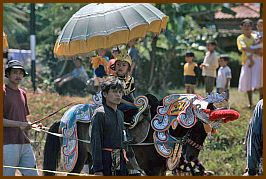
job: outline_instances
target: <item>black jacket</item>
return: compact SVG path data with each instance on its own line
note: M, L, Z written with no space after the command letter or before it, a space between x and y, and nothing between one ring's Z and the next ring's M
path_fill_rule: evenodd
M93 168L95 172L103 170L102 151L103 148L117 149L121 149L124 148L123 143L124 116L122 111L119 110L115 111L107 105L104 105L95 110L92 120L92 131L91 138L92 152L93 164Z

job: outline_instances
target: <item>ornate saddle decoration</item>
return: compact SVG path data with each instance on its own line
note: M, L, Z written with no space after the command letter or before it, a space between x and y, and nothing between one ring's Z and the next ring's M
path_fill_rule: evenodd
M177 143L177 139L169 134L169 128L176 129L177 126L180 125L186 128L190 128L195 125L197 120L193 110L194 106L193 102L200 97L196 95L190 94L171 94L173 95L166 96L163 100L163 106L158 106L157 111L157 115L155 115L151 122L151 125L154 130L154 144L157 151L162 156L167 158L172 157L175 146L175 143Z
M194 126L199 119L204 123L210 125L211 128L216 128L220 127L220 124L235 120L239 118L239 113L233 110L221 108L217 108L214 104L224 102L226 98L225 94L212 93L205 98L198 95L192 94L174 94L167 96L163 99L163 106L158 106L157 113L151 121L151 125L154 130L154 136L153 134L155 148L159 154L167 159L167 164L169 169L176 167L180 160L180 154L181 146L183 143L184 137L180 140L170 135L169 131L170 127L174 130L180 125L185 128L190 128ZM213 109L207 109L211 103Z
M61 119L59 128L62 132L63 136L62 143L62 151L64 158L64 169L69 172L72 171L76 163L78 155L78 144L77 127L76 123L79 122L91 123L91 119L95 109L99 106L95 104L79 104L74 106L73 106L68 110L66 111Z
M150 123L151 115L149 111L148 110L148 101L147 97L143 96L140 96L135 99L134 104L139 108L139 112L133 117L133 123L127 128L129 129L128 131L133 140L132 142L136 143L140 143L144 141L148 135L148 134L150 127ZM146 116L144 117L144 111L146 111ZM147 119L145 120L143 120L143 118ZM139 127L136 127L137 126Z

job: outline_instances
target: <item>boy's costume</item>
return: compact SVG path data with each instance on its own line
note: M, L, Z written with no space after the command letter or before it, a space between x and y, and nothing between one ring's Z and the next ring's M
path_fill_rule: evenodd
M93 122L91 135L92 139L91 141L92 147L93 168L94 172L103 172L104 175L120 175L124 176L127 175L126 164L127 159L125 153L123 142L123 130L124 126L123 121L124 121L123 114L120 110L115 111L107 105L103 105L97 109L94 114L92 122Z
M129 102L134 103L135 98L134 95L135 88L134 77L124 75L126 76L118 76L119 79L124 82L125 86L124 90L124 94L122 98L123 99ZM132 120L133 116L137 114L138 112L138 108L134 105L132 105L121 103L118 105L118 109L119 109L124 112L125 116L125 122L130 123ZM122 51L117 57L115 62L113 66L111 67L114 71L115 67L115 65L117 61L124 61L128 63L131 68L132 62L131 57L124 51Z

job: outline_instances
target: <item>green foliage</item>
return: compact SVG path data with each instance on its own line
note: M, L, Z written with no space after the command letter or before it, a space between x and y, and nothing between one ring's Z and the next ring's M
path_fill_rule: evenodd
M3 8L4 9L3 16L3 22L4 24L3 29L7 35L8 37L9 48L28 49L29 47L29 43L24 43L26 42L29 35L28 22L29 24L29 15L27 12L27 4L4 3Z
M212 21L206 22L206 27L199 26L198 22L193 18L197 15L207 17L218 9L229 10L221 4L217 3L185 3L169 3L167 4L153 4L169 17L166 31L160 34L155 40L150 33L137 47L140 52L141 59L138 65L138 71L136 75L137 90L139 93L155 91L156 92L163 91L169 88L179 88L183 86L183 71L184 53L189 50L194 52L197 55L195 60L199 65L203 60L206 48L205 43L207 39L216 39L219 34L213 27ZM55 42L63 27L72 15L85 4L77 3L39 3L34 5L36 6L36 31L37 43L36 52L37 66L41 66L38 72L43 79L39 81L50 85L59 73L62 63L54 58L53 50ZM4 3L4 29L8 36L10 42L9 46L12 48L29 49L29 26L30 16L29 3ZM233 73L233 78L231 82L231 86L237 86L240 67L237 54L234 54L229 65ZM230 49L217 49L219 53L230 52ZM86 65L87 73L92 74L89 65Z

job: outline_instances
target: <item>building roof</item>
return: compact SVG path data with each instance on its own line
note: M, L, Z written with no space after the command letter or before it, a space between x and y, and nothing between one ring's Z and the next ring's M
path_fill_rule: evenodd
M260 16L260 7L252 4L250 3L244 3L244 4L234 7L233 7L230 9L236 13L236 14L234 17L233 15L221 12L221 10L217 11L215 14L215 19L235 19L242 18L240 19L247 18L259 18Z

